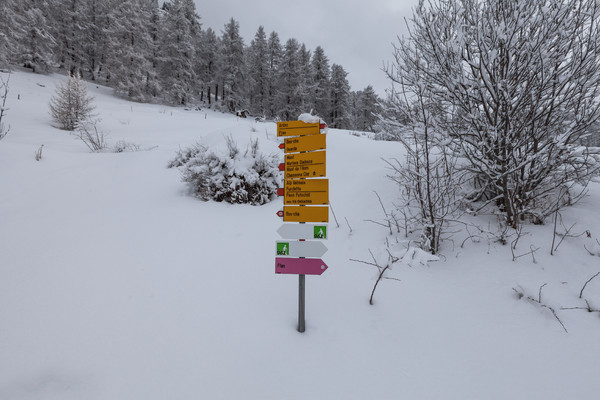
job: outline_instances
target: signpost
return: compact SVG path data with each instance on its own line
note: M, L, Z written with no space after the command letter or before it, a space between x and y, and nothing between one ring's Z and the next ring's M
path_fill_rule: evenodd
M290 258L276 257L276 273L281 274L289 274L312 275L320 275L329 267L321 259L307 258Z
M326 135L320 133L327 125L319 123L306 123L302 121L285 121L277 123L277 137L286 137L280 147L285 153L285 162L279 165L279 169L284 172L284 187L278 190L278 195L284 197L284 208L276 213L286 223L276 231L284 239L276 242L275 273L280 274L299 274L299 295L298 332L305 332L305 275L320 275L329 267L320 259L328 249L321 241L327 239L327 223L329 219L329 181L325 178L326 172ZM306 222L312 222L318 224L306 224Z
M326 135L322 134L317 135L293 137L285 139L284 143L280 145L280 148L284 149L284 153L293 153L313 151L326 149Z
M306 123L302 121L286 121L282 122L277 122L277 137L294 136L313 135L320 134L320 123Z
M289 205L320 205L329 204L328 179L296 179L292 180L286 180L284 187L284 204Z
M328 225L322 224L283 224L277 231L281 238L285 239L306 240L311 240L315 239L320 240L327 240L327 231Z
M285 164L280 166L280 170L284 170L286 179L306 178L323 177L326 175L326 151L317 151L313 152L293 154L285 155Z
M313 257L322 257L327 252L327 248L323 242L315 241L276 241L276 255L282 257L284 256L300 258Z

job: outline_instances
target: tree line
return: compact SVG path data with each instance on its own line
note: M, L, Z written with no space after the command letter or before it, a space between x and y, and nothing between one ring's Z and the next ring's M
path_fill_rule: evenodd
M356 92L351 91L346 71L340 64L330 64L322 46L312 51L293 37L283 44L275 31L268 34L261 25L248 46L240 35L239 23L232 18L219 34L210 28L203 29L193 0L172 0L160 3L155 0L3 0L0 4L0 66L21 65L35 72L48 72L58 68L111 87L121 96L140 102L165 102L178 105L201 105L233 112L246 109L251 115L285 120L294 119L301 113L311 111L325 119L331 127L374 131L379 100L371 86Z

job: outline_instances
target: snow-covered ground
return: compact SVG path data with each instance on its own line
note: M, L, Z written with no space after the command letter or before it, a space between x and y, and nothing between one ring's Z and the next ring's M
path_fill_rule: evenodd
M592 184L589 197L561 214L574 235L589 230L591 237L566 238L554 256L550 256L553 226L526 226L515 255L538 250L513 262L510 248L483 237L473 242L463 230L445 243L441 261L421 265L419 256L409 263L395 263L391 278L378 284L373 307L367 303L377 276L376 268L349 259L371 261L370 249L377 258L385 256L386 229L366 220L382 220L383 214L374 190L390 208L397 192L381 159L402 156L398 143L372 141L345 131L329 130L327 156L331 203L340 226L331 218L326 262L330 268L320 277L307 276L307 324L305 334L297 333L297 277L274 274L274 261L281 200L259 207L202 202L187 195L178 170L165 168L177 150L198 142L221 148L229 134L244 148L250 138L258 138L263 152L280 152L274 123L259 123L219 113L132 103L113 97L109 89L90 84L102 130L113 144L122 139L141 146L145 151L118 153L91 153L77 137L52 127L47 105L62 75L44 76L18 72L11 76L7 121L12 130L0 144L0 399L149 400L158 399L598 399L600 395L600 314L561 308L586 306L579 294L585 282L600 270L600 257L590 255L583 246L600 253L600 186ZM600 277L590 282L583 293L593 308L600 309ZM568 333L549 310L517 296L514 287L537 300L540 288L545 283L541 302L554 309ZM43 143L42 161L35 161L35 153ZM487 228L485 216L478 221Z

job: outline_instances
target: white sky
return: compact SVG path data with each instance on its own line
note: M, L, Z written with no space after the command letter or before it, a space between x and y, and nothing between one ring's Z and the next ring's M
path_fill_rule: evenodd
M268 36L272 30L277 32L283 45L292 36L312 50L319 46L323 47L331 64L336 63L342 65L349 74L348 78L353 90L361 90L371 83L378 95L383 96L389 84L381 69L385 62L391 61L392 55L392 43L397 41L397 37L406 33L406 25L404 19L410 17L412 8L416 5L417 0L260 0L251 1L230 0L195 0L197 11L201 18L203 28L211 27L219 36L231 16L240 23L240 28L245 44L249 45L260 25L264 26Z

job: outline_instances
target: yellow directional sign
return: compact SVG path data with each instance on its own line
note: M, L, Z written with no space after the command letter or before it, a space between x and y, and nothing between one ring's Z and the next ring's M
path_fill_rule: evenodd
M284 214L283 218L284 222L329 222L329 206L283 206Z
M328 179L293 179L291 180L285 180L284 189L284 204L289 205L316 205L329 204L328 187Z
M288 136L316 135L320 133L320 124L318 123L309 124L302 121L287 121L283 122L278 122L277 127L277 137Z
M326 151L316 151L318 152L313 152L297 154L289 154L285 156L285 179L307 178L316 177L322 177L326 175Z
M295 137L285 139L285 143L284 152L286 153L305 152L318 150L322 150L326 148L326 134L318 134L320 135L315 135Z

